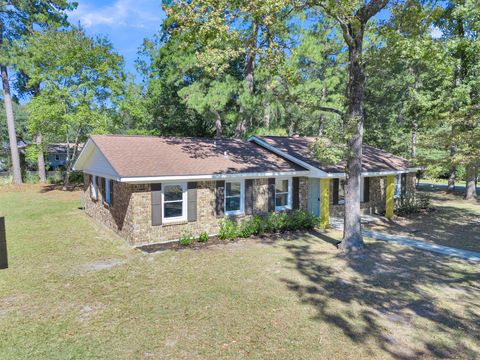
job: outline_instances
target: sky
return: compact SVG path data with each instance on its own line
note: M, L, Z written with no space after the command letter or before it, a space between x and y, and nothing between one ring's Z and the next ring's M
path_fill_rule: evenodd
M77 0L78 4L77 8L69 14L69 19L71 23L76 24L80 23L85 29L90 36L99 35L104 35L112 42L115 49L118 53L124 56L127 70L137 75L135 68L135 60L137 56L137 51L143 42L143 38L150 38L160 29L160 25L165 16L164 12L161 8L161 0Z

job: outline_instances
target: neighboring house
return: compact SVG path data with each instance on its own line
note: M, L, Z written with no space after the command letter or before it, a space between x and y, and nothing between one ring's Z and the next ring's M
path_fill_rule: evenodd
M315 138L285 137L253 137L247 141L221 139L144 137L139 136L94 135L87 141L73 168L84 172L84 204L86 213L115 231L125 238L133 245L177 240L186 229L196 235L204 230L211 235L218 233L220 220L226 216L231 216L241 220L256 214L297 209L305 209L322 218L322 226L327 226L330 214L338 216L343 212L343 182L344 174L342 164L327 167L311 157L309 145ZM364 146L364 167L362 175L362 211L380 213L393 211L396 175L401 196L414 191L416 169L405 160L375 148Z
M69 157L73 155L74 148L74 144L60 143L52 143L47 145L46 162L48 169L52 170L65 169L67 165ZM83 144L79 144L78 152L80 152L82 148Z
M0 172L9 172L10 160L11 155L10 150L10 145L8 141L1 143L0 150ZM18 148L21 161L23 161L25 156L25 151L28 145L23 139L17 138L17 146Z

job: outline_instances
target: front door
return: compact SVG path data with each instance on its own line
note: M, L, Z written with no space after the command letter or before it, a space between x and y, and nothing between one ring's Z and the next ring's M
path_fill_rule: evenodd
M308 204L308 209L312 214L316 216L320 216L320 180L316 178L309 178Z

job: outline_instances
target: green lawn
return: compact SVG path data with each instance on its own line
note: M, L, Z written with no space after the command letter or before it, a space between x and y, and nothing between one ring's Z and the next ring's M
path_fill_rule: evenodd
M480 358L480 278L479 265L379 242L368 241L368 254L348 260L341 256L331 242L337 233L284 237L276 241L245 240L198 250L168 251L150 254L131 249L124 241L95 223L80 211L80 193L42 192L40 187L0 187L0 212L6 216L11 268L0 271L0 359L139 358L361 358L369 359L433 357Z

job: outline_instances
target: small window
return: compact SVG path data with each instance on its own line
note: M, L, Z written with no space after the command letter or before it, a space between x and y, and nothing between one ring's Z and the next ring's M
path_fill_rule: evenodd
M275 186L275 208L277 211L291 208L291 179L276 179Z
M226 215L230 215L241 214L243 213L244 205L244 190L243 181L230 181L225 183L225 211Z
M98 196L97 195L98 190L97 185L97 178L94 174L92 177L91 175L90 193L92 199L97 200Z
M394 198L396 199L401 197L402 192L401 175L402 174L397 174L395 178L395 187Z
M55 155L55 161L60 161L60 156L59 155Z
M167 221L177 221L186 220L186 184L168 184L164 186L163 195L163 219Z
M111 180L107 179L106 178L105 185L105 198L104 200L106 204L110 205L111 201Z
M338 204L345 204L345 186L346 180L344 179L340 179L339 181L338 198Z

